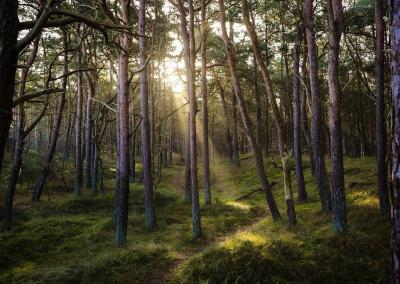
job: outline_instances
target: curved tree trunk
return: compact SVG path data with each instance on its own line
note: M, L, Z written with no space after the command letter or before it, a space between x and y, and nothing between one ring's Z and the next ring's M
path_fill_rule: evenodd
M55 118L54 117L53 125L50 137L50 141L45 158L44 164L40 175L37 182L35 190L32 197L32 201L38 202L40 199L49 171L50 165L52 161L56 147L59 135L61 124L62 117L65 103L65 96L67 84L68 77L64 76L62 81L62 85L63 91L58 99ZM63 74L67 74L68 70L68 48L67 35L64 31L63 45L64 51L64 63Z
M265 193L266 199L272 216L274 220L280 219L280 214L274 198L272 192L270 184L265 173L265 168L264 168L262 152L257 144L254 136L251 131L250 118L247 111L244 99L242 93L239 81L238 72L237 74L236 64L232 48L232 45L228 36L226 28L226 24L225 7L224 0L219 0L220 16L220 20L222 33L222 37L224 41L225 49L227 54L228 62L231 73L233 85L234 85L235 95L237 99L241 114L243 122L244 130L247 136L253 150L256 164L257 172L259 176L262 188Z
M252 23L250 21L247 0L241 0L243 20L252 43L253 52L255 59L260 69L264 83L265 91L268 96L277 128L278 136L278 147L282 163L285 193L285 198L287 206L287 211L290 224L294 225L296 222L296 217L291 182L290 170L288 161L291 155L287 151L287 146L285 124L281 111L279 109L273 90L272 81L267 68L262 58L256 33Z

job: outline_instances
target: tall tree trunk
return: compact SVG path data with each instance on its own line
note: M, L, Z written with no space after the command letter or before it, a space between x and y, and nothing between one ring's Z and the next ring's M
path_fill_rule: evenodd
M38 179L35 190L32 197L32 201L38 202L40 199L49 171L52 160L55 152L60 130L62 118L65 102L65 97L67 85L68 78L66 75L62 80L62 88L63 90L60 97L58 99L56 111L56 114L54 118L53 125L50 137L49 146L46 154L45 159L42 170ZM63 74L67 74L68 70L68 48L67 35L64 31L63 41L64 55L63 70Z
M87 78L88 94L87 98L86 111L86 119L85 148L85 169L86 187L91 189L91 174L92 154L93 140L92 136L93 128L93 99L95 95L95 78L92 78L88 73Z
M189 35L187 28L186 11L182 1L179 0L177 1L180 18L180 31L182 39L183 45L184 56L185 66L185 71L186 79L189 85L190 76L191 76L190 58ZM190 165L191 165L190 142L190 116L188 116L187 125L187 130L185 134L185 145L184 149L185 153L185 183L184 187L185 197L185 202L190 203L192 199L191 180L191 170ZM188 85L187 88L188 100L190 97L190 89Z
M306 22L306 33L309 63L309 69L310 89L312 101L311 128L311 142L313 150L313 154L315 171L315 177L318 188L323 212L329 212L331 209L331 201L329 185L325 162L324 154L322 146L323 132L321 123L322 119L321 112L321 97L318 91L318 69L317 57L313 24L313 0L306 0L305 4Z
M202 38L201 49L201 88L202 100L203 132L203 144L202 142L203 150L203 162L205 185L205 205L211 205L211 191L209 161L209 154L208 131L209 133L208 124L208 102L206 70L206 49L207 33L206 10L206 5L205 0L201 0L201 34Z
M124 49L120 51L119 58L119 69L118 73L119 77L118 82L118 97L117 112L119 117L118 122L118 126L119 130L117 134L119 136L118 143L118 157L117 162L118 172L118 176L116 192L116 210L115 214L116 226L116 245L119 246L123 245L126 241L127 232L128 212L129 190L129 83L128 70L129 61L130 37L127 33L120 36L120 44ZM120 0L123 23L126 28L129 24L129 0Z
M329 43L328 60L328 82L330 99L329 112L330 143L331 149L332 173L332 199L333 221L333 226L334 232L340 233L346 231L347 226L346 201L344 182L343 152L341 122L341 96L338 76L339 66L339 53L343 13L342 0L328 0Z
M240 153L239 149L238 132L238 127L237 106L237 100L233 89L232 92L232 138L233 158L233 164L236 168L240 166ZM261 148L262 146L263 145L258 146Z
M12 210L16 186L20 172L22 164L22 158L24 147L24 133L25 115L24 104L22 103L17 106L17 116L14 151L13 164L10 175L7 190L4 197L4 222L6 227L9 227L11 222L12 216ZM21 72L21 76L19 85L18 96L19 98L25 94L25 89L28 75L30 68L35 60L37 55L40 38L40 35L35 40L29 56L25 64L28 68L24 68Z
M77 93L76 110L75 133L75 169L76 173L75 182L75 195L80 197L81 193L83 175L82 154L82 131L81 133L82 125L83 98L83 73L80 71L76 73L78 78L77 83ZM77 61L77 66L78 70L82 69L83 45L83 41L81 37L77 37L79 38L79 43ZM80 28L78 25L78 33L81 33Z
M149 230L156 228L156 219L154 210L153 189L152 156L150 143L156 143L150 140L150 132L148 87L147 68L145 67L147 58L146 57L146 38L142 35L139 39L140 65L143 70L140 76L140 90L141 110L142 120L141 127L142 159L143 179L145 190L145 202L146 226ZM145 14L145 8L146 0L139 0L139 34L145 35L146 31L145 26L146 19ZM156 122L152 121L153 125Z
M0 79L0 122L0 173L4 156L4 152L6 147L9 134L9 131L12 119L12 105L14 92L15 78L18 54L16 48L17 38L18 32L17 28L18 22L18 14L17 10L18 4L18 0L2 0L0 3Z
M243 20L251 40L254 56L261 72L264 83L265 91L267 93L274 117L277 128L278 136L278 147L282 163L285 193L285 198L287 206L287 211L290 225L296 224L296 217L291 182L289 163L290 155L287 151L287 146L285 126L284 120L281 112L279 109L273 90L272 82L270 75L261 55L260 49L259 49L257 36L253 25L250 21L247 0L241 0Z
M229 120L228 111L225 94L225 91L221 85L219 88L219 92L223 109L224 115L224 119L226 138L226 144L228 147L227 151L227 155L231 160L233 156L233 154L232 139L230 131Z
M253 151L256 164L257 172L259 176L262 188L265 194L268 205L272 216L274 220L280 219L280 214L274 198L272 192L271 187L266 175L264 166L262 152L257 144L254 136L251 131L250 118L247 111L244 99L242 93L239 81L238 72L237 74L236 64L232 48L232 45L228 36L226 28L226 20L224 0L219 0L220 18L221 27L222 33L222 38L223 38L229 66L235 91L235 95L237 99L241 114L243 122L243 126L246 134L251 145Z
M392 144L392 192L391 193L392 203L391 213L392 219L392 283L400 284L400 59L400 1L392 1L392 15L391 50L392 59L391 66L392 76L391 80L392 88L392 133L393 137Z
M387 153L387 139L386 130L385 113L384 90L384 73L385 67L384 34L385 24L383 18L383 2L380 0L375 0L375 14L376 36L376 79L377 83L376 88L376 143L377 165L377 173L380 209L382 214L388 214L390 207L388 189L388 181L386 157Z
M187 203L191 203L192 196L191 189L191 174L190 163L191 165L190 158L190 131L189 133L190 123L189 117L188 115L187 122L187 130L185 134L185 144L184 148L185 154L185 181L184 190L185 196L184 194L185 202Z
M301 119L300 96L300 79L299 66L300 46L302 43L302 29L298 26L296 45L295 43L293 54L293 117L294 131L293 135L294 141L294 153L296 173L296 179L298 195L298 200L303 202L307 200L308 196L306 191L304 178L302 161L301 140Z
M194 29L194 13L193 0L188 0L189 20L189 36L190 66L189 91L189 106L190 128L190 142L191 164L191 179L192 201L192 229L194 238L199 238L201 235L201 224L200 215L199 194L198 189L197 154L196 122L197 106L196 94L195 87L195 65L196 53Z

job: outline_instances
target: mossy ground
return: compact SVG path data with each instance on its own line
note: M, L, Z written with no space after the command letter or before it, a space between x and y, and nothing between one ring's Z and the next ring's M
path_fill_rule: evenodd
M17 188L14 223L11 231L0 231L0 282L81 282L108 283L112 282L149 283L196 283L200 282L217 283L285 283L289 282L316 283L388 283L389 277L390 224L387 217L380 217L376 195L375 162L374 158L345 159L349 233L337 236L332 234L331 217L321 213L318 195L306 161L305 170L309 202L295 205L299 224L291 228L287 225L283 189L280 170L273 167L270 159L266 160L267 176L276 183L274 191L283 219L275 223L269 216L263 194L259 193L240 201L234 201L237 197L259 187L253 161L250 156L242 157L240 169L234 169L228 161L217 159L212 165L212 185L213 203L211 207L204 206L202 192L201 196L203 237L195 242L191 236L191 208L183 200L183 167L176 165L164 169L161 182L156 188L155 201L158 229L148 232L144 226L143 187L137 184L131 184L128 235L126 246L115 248L112 216L114 204L114 169L111 162L106 163L105 180L105 193L93 195L89 190L84 190L82 197L76 198L73 194L73 165L59 162L52 167L52 177L39 204L31 204L30 197L40 165L40 159L33 153L28 153L22 172L22 181ZM7 171L7 163L0 182L5 189ZM61 175L63 166L65 186Z

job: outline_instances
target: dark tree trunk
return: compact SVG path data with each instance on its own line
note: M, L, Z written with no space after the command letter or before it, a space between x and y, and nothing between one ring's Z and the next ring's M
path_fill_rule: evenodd
M391 80L392 88L392 133L393 137L392 144L392 193L391 191L392 205L391 213L392 219L392 283L400 284L400 59L400 1L392 1L392 18L391 49L392 60L391 65L392 76Z
M81 71L77 73L78 78L77 83L77 87L78 91L77 92L76 110L75 133L75 169L76 173L75 182L75 195L80 197L81 193L83 175L82 152L82 131L81 133L82 125L83 98L83 74ZM77 66L78 69L82 69L83 44L82 38L79 38L79 43L80 47L78 47Z
M311 142L313 150L313 155L316 181L318 188L323 212L329 212L331 209L331 201L329 185L325 164L324 152L322 145L323 134L321 122L322 121L321 110L321 97L318 91L318 66L313 23L313 0L306 0L305 4L306 32L307 43L309 62L310 67L309 68L310 89L312 101L311 128Z
M202 38L201 51L201 88L202 100L203 132L203 161L205 189L205 205L211 205L211 188L210 179L209 158L209 154L208 131L209 133L208 124L208 100L206 70L206 49L207 33L206 10L206 0L201 0L201 34Z
M151 230L156 227L156 219L154 210L153 189L152 160L151 143L156 142L150 140L150 124L149 115L148 88L147 69L145 66L147 58L146 57L146 37L139 37L140 65L145 69L141 72L140 79L140 92L141 110L142 120L141 127L142 159L143 179L145 190L145 203L146 223L146 227ZM139 0L139 34L145 35L146 31L145 26L146 22L145 13L145 8L146 0ZM152 121L153 125L156 122Z
M266 94L268 95L269 100L272 110L277 128L278 140L278 147L281 159L284 183L286 204L287 204L287 211L289 219L289 223L293 225L296 223L295 212L291 182L290 170L289 163L290 155L287 151L287 146L285 125L282 113L279 109L273 90L272 81L267 68L262 58L258 43L257 35L252 23L250 21L247 0L241 0L243 19L252 44L253 54L260 69L264 84Z
M384 32L385 26L383 18L384 13L383 10L383 4L381 0L375 0L375 14L376 36L376 78L377 82L376 89L376 143L377 165L377 173L380 209L382 214L388 214L390 209L388 189L387 162L386 164L387 146L387 139L386 130L385 113L384 90L385 53L384 48Z
M221 29L228 61L234 87L235 93L238 103L242 117L244 130L247 136L253 150L256 164L257 172L259 176L262 188L263 188L271 214L274 220L280 219L280 214L274 198L272 192L270 184L265 173L265 168L264 168L262 152L256 142L253 134L251 130L250 120L242 93L239 81L238 72L237 74L236 64L232 48L232 45L228 36L226 28L226 21L224 0L219 0L220 17Z
M300 97L300 79L299 66L300 46L302 43L302 29L298 27L297 41L294 48L293 57L293 113L294 131L293 135L294 139L294 153L296 173L296 179L298 195L298 200L302 202L306 201L308 197L306 191L304 178L302 161L301 140L301 120Z
M22 158L24 147L24 140L25 136L24 132L25 116L24 104L22 103L17 106L17 117L15 138L14 145L14 151L13 164L10 175L7 190L4 197L4 222L6 227L9 227L11 224L12 214L12 210L17 181L20 173L22 162ZM29 70L33 63L36 57L39 45L40 37L38 37L35 41L31 51L28 59L25 64L27 67L22 70L21 75L18 94L19 98L25 94L25 89Z
M0 173L9 134L9 131L12 119L12 105L14 92L15 78L18 54L16 49L17 37L18 33L17 29L18 21L18 16L17 12L18 2L17 0L2 0L0 3L0 79L0 122Z
M118 155L117 164L118 170L116 192L116 210L115 214L116 226L116 245L121 246L126 242L128 217L129 184L129 82L128 71L129 60L130 38L128 34L123 34L120 38L120 44L124 49L120 51L119 58L118 84L119 84L117 97L118 101L117 107L118 123L118 130L117 134L118 138ZM126 0L121 0L121 12L124 25L128 27L129 21L129 2Z
M56 111L56 114L54 118L49 144L45 158L42 170L37 182L35 190L32 197L32 201L38 202L40 199L49 171L51 162L52 162L56 148L60 130L62 118L65 102L65 97L68 77L64 77L62 82L62 86L63 90L60 97L58 99ZM68 69L68 47L67 36L64 31L63 45L64 51L64 63L63 73L67 75Z
M93 120L93 99L95 95L95 84L94 79L89 75L87 75L88 94L87 98L86 111L86 119L85 148L85 169L86 187L91 189L91 173L92 155L93 137L92 139L93 125L94 121Z
M333 226L334 232L338 233L346 231L347 227L346 200L344 184L343 150L341 124L341 96L338 76L339 66L339 53L341 33L342 17L343 9L341 0L328 0L329 43L328 60L328 82L330 99L329 112L330 143L332 168L332 199L333 221Z

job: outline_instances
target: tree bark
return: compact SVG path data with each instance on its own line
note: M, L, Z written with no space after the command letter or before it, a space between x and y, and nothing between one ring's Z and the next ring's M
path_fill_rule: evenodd
M343 13L342 0L328 0L329 43L328 58L328 82L330 99L329 112L329 120L332 172L332 199L333 221L333 226L334 232L339 233L346 231L347 227L346 198L345 194L344 181L343 152L342 138L341 121L341 92L338 78L339 64L339 53Z
M209 130L208 123L208 99L206 71L206 63L207 33L206 10L206 0L200 0L201 10L201 35L202 39L201 46L201 88L202 100L203 132L203 161L205 189L205 205L211 205L211 188L210 179L209 156L209 151L208 134Z
M305 185L303 169L302 161L301 140L301 119L300 96L300 79L299 66L300 46L302 43L302 29L298 26L297 36L297 40L294 47L293 56L293 117L294 131L293 135L294 139L294 153L296 173L296 179L298 195L298 200L302 202L306 201L308 197Z
M400 1L392 1L392 16L391 49L392 58L391 63L392 79L391 77L392 91L392 133L393 137L392 144L392 174L391 179L392 189L391 193L392 203L391 213L392 219L392 255L391 259L392 269L392 283L400 284Z
M262 187L265 193L266 199L272 216L274 220L280 219L280 214L274 198L272 192L270 184L265 173L265 168L264 168L262 152L257 144L254 136L251 130L250 120L243 97L239 81L239 79L236 67L236 63L232 49L232 45L227 33L226 26L226 20L224 0L219 0L220 16L221 29L229 66L231 73L233 85L234 85L235 95L237 99L241 114L243 122L244 130L247 136L253 150L256 164L257 172L259 176Z
M287 146L285 126L284 120L281 112L279 109L273 90L272 81L268 70L262 58L258 43L257 35L249 17L249 12L247 4L247 0L241 0L243 20L251 40L254 57L260 69L264 83L265 91L268 96L270 105L271 105L274 118L277 127L278 137L278 147L282 163L285 193L285 200L286 200L289 223L294 225L296 222L296 217L292 190L289 163L290 155L287 151Z
M313 155L316 181L318 188L323 212L329 212L331 209L331 199L328 178L326 170L324 154L322 146L323 132L321 123L322 119L321 112L321 103L322 99L318 91L318 69L317 57L313 24L313 0L306 0L305 4L306 20L306 34L309 62L309 66L310 91L312 100L311 129L311 142L313 150Z
M81 193L83 175L82 154L82 131L81 133L82 125L83 99L83 75L81 70L77 74L77 87L76 110L75 133L75 169L76 173L75 182L75 195L80 197ZM79 70L82 69L83 46L83 42L82 38L78 35L79 43L77 61L77 66ZM80 33L80 28L78 25L78 33Z
M147 229L153 230L156 226L156 219L154 210L153 189L152 156L151 148L150 144L156 142L150 140L150 131L148 87L148 83L146 63L146 38L142 35L139 40L140 65L143 70L140 76L140 90L141 112L142 119L141 128L142 157L143 179L145 190L145 202L146 224ZM145 35L146 31L145 26L146 22L145 11L146 0L139 0L139 34ZM153 125L156 122L152 121Z
M37 182L35 190L32 197L32 201L38 202L40 199L49 171L52 160L55 152L60 130L62 118L65 102L65 97L68 77L63 77L62 82L62 87L63 91L58 99L56 111L56 114L54 118L53 125L50 137L50 141L45 158L42 170ZM63 74L65 74L68 72L68 48L67 35L64 31L63 44L64 51Z
M9 131L12 119L12 107L14 91L16 69L17 63L17 58L18 54L16 49L18 30L17 31L18 21L18 14L17 10L18 4L18 0L2 0L0 3L0 79L0 129L0 173L4 156L4 152L6 147L9 134Z
M196 53L194 29L194 7L193 0L188 0L189 20L189 36L190 66L189 91L189 102L190 136L191 169L191 179L192 201L192 230L194 238L199 238L201 235L201 229L200 210L198 186L197 157L197 149L196 126L197 102L196 98L195 85L195 65Z
M382 214L389 214L390 206L388 190L388 181L386 157L387 153L387 140L385 116L384 85L385 57L384 36L385 24L383 18L383 4L381 0L375 0L375 15L376 37L376 145L377 167L378 190L379 194L380 210Z
M22 158L24 147L24 134L25 116L24 103L22 103L17 106L17 117L15 139L14 144L14 148L13 165L11 171L7 188L4 198L4 222L6 227L11 226L13 204L16 187L22 164ZM34 43L28 58L25 64L28 68L24 68L21 72L21 75L18 93L18 97L22 97L25 93L25 89L28 75L30 68L36 58L37 53L40 39L39 35Z
M128 74L129 62L130 36L125 33L120 36L120 44L124 49L120 51L119 58L119 67L118 76L119 74L118 84L119 84L117 97L118 101L117 107L118 121L118 155L117 163L118 171L118 178L116 192L116 210L115 215L116 219L116 245L119 246L123 245L126 241L127 232L128 212L129 190L129 78ZM129 9L129 0L120 0L122 18L124 26L129 26L129 21L128 11Z
M87 80L88 92L86 108L86 119L85 148L85 168L86 188L91 188L91 173L92 155L93 139L92 135L93 131L93 99L95 95L95 82L91 75L87 74Z

